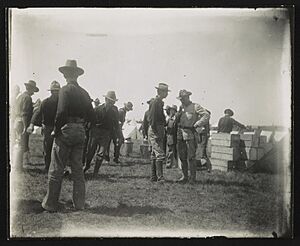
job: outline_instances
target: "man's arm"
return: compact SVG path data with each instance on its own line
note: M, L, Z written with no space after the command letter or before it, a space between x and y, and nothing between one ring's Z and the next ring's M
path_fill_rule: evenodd
M195 128L199 127L200 128L206 125L207 124L208 124L210 117L210 113L205 109L198 104L195 104L195 110L199 117L199 119L194 125Z
M156 128L157 124L157 114L159 110L158 104L156 100L155 100L150 104L149 113L149 124L154 131L155 131L157 127Z
M67 116L68 100L67 96L67 92L64 87L60 89L59 93L57 109L55 120L54 129L54 134L56 135L60 134L61 130L61 127L65 124Z
M245 126L232 118L233 124L236 126L240 127L242 129L246 129L246 126Z
M30 123L31 117L30 119L32 112L32 100L30 96L26 97L25 97L22 103L21 114L23 124L24 128L23 129L23 133L25 133L29 123Z
M34 125L38 126L42 126L42 114L45 102L44 100L39 107L33 112L33 116L32 116L30 124L27 129L27 133L31 134L32 133L34 129Z

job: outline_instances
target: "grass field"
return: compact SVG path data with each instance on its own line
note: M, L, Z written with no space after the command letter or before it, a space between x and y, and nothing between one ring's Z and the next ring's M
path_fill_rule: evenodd
M104 163L100 169L100 177L95 180L90 179L92 170L87 174L86 191L86 202L90 207L83 211L72 211L67 209L58 213L48 213L43 211L40 204L46 192L47 186L47 175L43 173L42 142L41 137L32 135L30 144L32 151L32 165L28 165L23 173L13 176L11 188L11 235L15 237L128 237L136 236L143 237L161 236L166 237L201 237L212 236L245 237L273 237L271 232L276 232L279 237L286 225L286 215L283 206L283 189L281 176L262 173L222 172L218 171L206 172L197 171L197 183L193 186L188 184L183 185L173 182L182 175L178 168L164 169L166 181L164 184L153 183L149 181L150 170L149 161L138 158L138 147L134 148L134 156L129 158L122 157L123 165L112 163ZM71 203L72 191L72 184L71 177L64 179L61 194L61 202L67 206Z

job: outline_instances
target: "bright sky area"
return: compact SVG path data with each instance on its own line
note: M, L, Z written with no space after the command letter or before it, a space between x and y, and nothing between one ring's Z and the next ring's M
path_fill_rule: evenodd
M119 100L116 105L120 107L127 101L132 101L135 109L126 116L138 120L142 118L147 106L146 101L156 94L155 86L162 81L168 84L171 91L165 101L165 105L181 104L176 98L180 89L186 89L192 92L191 100L212 111L211 122L214 126L222 116L225 108L231 108L235 113L234 118L247 125L280 125L291 126L291 103L290 38L289 23L286 11L282 9L166 9L86 9L82 8L70 9L32 9L12 9L10 85L18 84L24 90L24 83L31 79L36 81L41 91L33 96L33 100L46 98L49 94L48 89L51 81L58 80L63 86L66 82L57 68L64 65L67 59L76 59L78 64L85 72L77 81L85 88L93 99L97 97L104 103L103 95L109 90L115 90Z

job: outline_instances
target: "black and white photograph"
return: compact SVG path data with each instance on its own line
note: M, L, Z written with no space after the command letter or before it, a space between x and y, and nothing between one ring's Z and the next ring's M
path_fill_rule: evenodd
M216 237L239 238L291 238L293 234L293 213L292 92L293 10L284 6L269 8L49 8L8 8L9 144L9 160L6 167L9 177L9 237L13 239L24 238L201 238Z

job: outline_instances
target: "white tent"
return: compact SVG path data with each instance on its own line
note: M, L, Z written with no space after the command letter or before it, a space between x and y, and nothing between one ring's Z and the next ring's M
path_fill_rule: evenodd
M123 134L125 139L128 138L139 140L142 140L143 138L142 134L139 130L141 126L141 123L137 123L137 122L133 120L129 122L125 122L122 129L123 130Z

